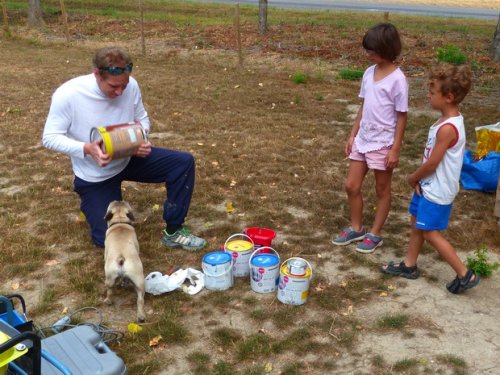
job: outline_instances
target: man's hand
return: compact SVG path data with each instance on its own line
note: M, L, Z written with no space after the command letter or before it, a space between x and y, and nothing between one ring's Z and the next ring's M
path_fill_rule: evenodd
M142 157L147 157L151 152L151 148L152 146L150 142L146 142L146 143L141 144L137 150L137 151L135 154L135 156Z
M103 167L107 165L108 165L111 160L110 156L102 151L102 145L103 141L99 140L92 143L86 143L84 146L84 154L86 155L90 155L99 166Z

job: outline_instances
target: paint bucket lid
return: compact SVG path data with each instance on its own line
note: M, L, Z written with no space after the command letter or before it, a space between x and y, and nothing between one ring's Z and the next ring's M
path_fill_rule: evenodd
M251 259L251 263L253 266L260 267L271 267L277 265L279 262L279 258L277 255L271 254L258 254Z
M234 241L230 241L226 244L225 248L231 251L239 252L251 250L253 249L253 243L250 242L245 240L232 240Z
M266 228L265 228L256 227L246 228L245 233L255 242L253 243L258 244L264 246L271 246L272 239L273 240L276 236L276 232L273 230Z
M301 275L291 274L289 271L288 266L289 265L284 262L281 267L280 271L283 275L291 277L302 278L308 278L311 276L312 272L311 267L307 266L306 271L305 269L305 274Z
M220 252L215 252L207 253L203 258L203 262L212 266L224 264L228 262L231 262L231 255L225 252L219 251Z

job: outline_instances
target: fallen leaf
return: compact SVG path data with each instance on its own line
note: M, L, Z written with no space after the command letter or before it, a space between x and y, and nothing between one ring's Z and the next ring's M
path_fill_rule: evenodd
M381 297L386 297L388 295L387 292L382 292L378 295Z
M11 287L14 291L15 290L19 289L20 284L17 282L16 282L12 284Z
M235 210L232 202L227 202L226 205L225 212L230 214L234 212L234 210Z
M69 309L70 308L66 307L62 310L62 314L66 314L69 310Z
M326 289L327 285L328 284L324 283L320 282L320 284L319 282L315 288L315 291L320 292Z
M265 373L270 373L273 369L273 367L271 363L270 362L266 363L266 364L264 368Z
M149 345L150 347L154 347L157 346L162 339L162 337L163 336L159 335L155 337L154 337L149 341Z
M261 83L257 84L261 87L263 87L263 83Z
M156 205L153 205L152 209L154 212L159 210L160 208L159 204L154 204Z
M234 88L236 89L240 87L240 85L235 85Z
M50 260L45 263L46 266L53 266L61 263L58 260L54 259L52 260Z

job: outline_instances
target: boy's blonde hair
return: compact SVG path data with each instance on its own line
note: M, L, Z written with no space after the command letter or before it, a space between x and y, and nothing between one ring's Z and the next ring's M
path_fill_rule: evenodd
M440 85L440 90L442 95L453 94L454 98L454 104L460 104L470 90L472 85L472 73L469 67L465 65L456 65L443 63L431 68L429 75L429 85L431 88L435 86L435 81L438 81Z

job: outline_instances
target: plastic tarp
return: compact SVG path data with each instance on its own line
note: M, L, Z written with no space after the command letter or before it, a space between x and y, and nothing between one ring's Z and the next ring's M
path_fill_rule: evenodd
M477 160L476 161L473 155L469 150L465 150L464 159L460 179L460 181L464 189L468 190L489 191L495 191L497 188L500 169L500 152L490 152L481 159Z

